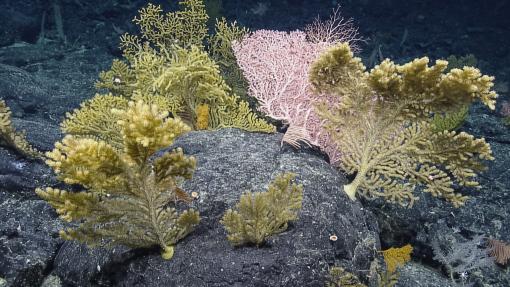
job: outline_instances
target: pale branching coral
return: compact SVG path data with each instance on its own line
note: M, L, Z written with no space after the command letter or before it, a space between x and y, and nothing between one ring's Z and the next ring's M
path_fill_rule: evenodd
M0 99L0 144L14 149L18 152L26 156L33 158L39 158L42 156L41 153L31 146L28 142L24 133L22 132L17 132L12 124L11 119L11 112L5 101Z
M354 58L347 44L339 44L329 49L312 66L310 79L315 89L318 112L342 155L339 166L347 172L356 176L352 183L344 186L345 193L353 200L358 192L367 197L380 197L405 205L412 205L415 198L413 192L418 185L425 185L424 191L446 199L456 206L463 205L466 198L453 190L454 182L467 186L477 186L476 173L484 169L482 160L493 160L490 147L483 139L476 139L465 132L446 131L435 132L430 120L432 114L457 110L478 99L493 110L497 94L491 90L493 78L482 74L476 68L466 67L445 72L448 62L438 60L435 65L429 67L427 58L418 59L400 66L387 59L368 73L359 58Z
M105 141L79 136L67 135L62 141L57 143L54 150L48 153L47 163L52 167L60 179L69 184L81 184L86 190L79 192L72 192L50 188L36 190L37 194L50 203L65 220L79 222L78 227L60 232L63 239L74 239L93 245L105 243L110 244L121 244L132 247L148 247L154 245L160 245L164 259L170 259L173 254L173 246L182 238L186 236L199 221L198 212L190 209L179 213L174 203L178 200L189 201L189 196L177 186L183 179L190 179L195 168L195 158L184 156L182 148L167 152L156 159L151 158L158 150L171 144L176 137L190 130L182 121L168 117L168 112L160 111L156 105L149 106L140 101L136 103L130 101L124 108L118 107L110 113L117 119L116 126L111 132L117 131L118 135L111 138L121 138L120 146L114 146Z
M228 233L228 240L234 245L240 245L248 243L252 243L258 246L264 243L266 239L272 235L280 233L286 230L289 222L297 219L299 211L302 205L303 189L301 185L291 184L295 175L291 173L286 173L278 176L270 185L267 192L258 192L254 193L248 192L242 195L240 201L237 205L235 210L229 209L224 215L221 222L225 227Z
M462 283L465 284L468 278L467 276L469 272L473 272L479 269L494 266L494 258L490 256L490 251L486 248L486 241L483 235L476 235L470 240L464 241L460 241L456 238L448 236L438 236L433 238L431 244L434 255L434 259L442 263L446 268L452 282L456 284L455 275L465 274L465 276L459 276Z
M341 14L340 5L338 5L333 11L328 20L323 21L318 17L310 24L305 27L305 32L309 41L316 43L322 42L337 43L348 43L353 50L358 51L358 43L363 39L359 36L358 29L354 24L352 19L345 19Z

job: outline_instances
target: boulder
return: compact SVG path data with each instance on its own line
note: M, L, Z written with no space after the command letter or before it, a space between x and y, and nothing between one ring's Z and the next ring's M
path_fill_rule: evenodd
M319 156L306 152L297 152L286 147L280 148L281 134L271 135L245 132L234 129L225 129L217 131L202 131L192 132L178 139L171 148L182 147L186 154L196 156L197 168L192 180L186 182L183 186L185 190L198 192L199 198L191 205L200 211L201 223L193 232L176 245L174 257L170 260L163 260L157 249L145 250L130 250L122 248L91 250L78 243L68 242L61 248L54 264L53 274L58 275L65 283L77 286L89 286L98 283L119 286L323 286L330 265L336 264L354 272L366 281L370 278L377 278L369 270L379 248L378 227L374 217L357 202L350 201L340 188L347 180ZM269 238L265 245L258 248L251 246L234 247L226 240L226 231L219 222L226 210L234 206L244 191L264 191L275 176L288 171L298 174L296 181L304 186L303 207L297 220L290 225L287 231ZM331 240L331 235L336 235L338 240Z

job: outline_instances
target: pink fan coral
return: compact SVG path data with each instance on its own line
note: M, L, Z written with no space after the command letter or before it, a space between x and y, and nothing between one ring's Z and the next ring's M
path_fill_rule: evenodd
M323 129L321 121L314 109L315 97L311 91L308 74L311 64L323 50L332 44L325 42L315 43L307 40L307 34L301 31L285 32L266 30L259 30L248 35L238 42L233 43L233 49L239 65L249 84L249 93L259 101L259 110L274 119L281 120L289 126L282 141L297 147L303 142L308 145L317 145L330 156L330 161L334 162L338 159L338 155L327 132Z

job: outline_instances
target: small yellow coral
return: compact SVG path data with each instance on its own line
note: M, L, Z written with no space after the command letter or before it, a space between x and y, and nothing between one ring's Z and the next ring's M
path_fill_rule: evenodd
M228 233L227 239L235 246L250 243L260 246L269 236L280 233L286 230L289 221L296 220L298 216L298 212L302 206L303 189L301 185L291 184L291 180L296 176L291 173L280 174L270 185L267 192L258 192L254 193L248 192L242 195L240 200L235 209L229 209L223 216L221 221Z
M403 266L411 260L411 254L414 248L409 244L399 248L392 247L386 250L382 251L387 268L389 273L394 273L398 268Z
M209 115L209 106L206 104L202 104L197 107L196 114L197 114L196 127L197 130L204 130L208 128L209 119L208 121Z

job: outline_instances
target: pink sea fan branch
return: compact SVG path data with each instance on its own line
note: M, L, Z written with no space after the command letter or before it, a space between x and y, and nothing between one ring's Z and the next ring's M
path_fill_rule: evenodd
M307 40L307 34L301 31L285 32L266 30L258 30L244 37L241 41L233 43L232 47L238 63L249 84L249 94L257 99L259 103L259 110L273 118L282 121L289 126L282 141L297 147L302 143L309 145L316 145L328 154L332 163L338 160L339 155L333 145L328 133L322 127L322 122L315 110L314 105L317 101L310 89L311 88L308 78L310 66L320 53L333 43L319 42L315 43Z

